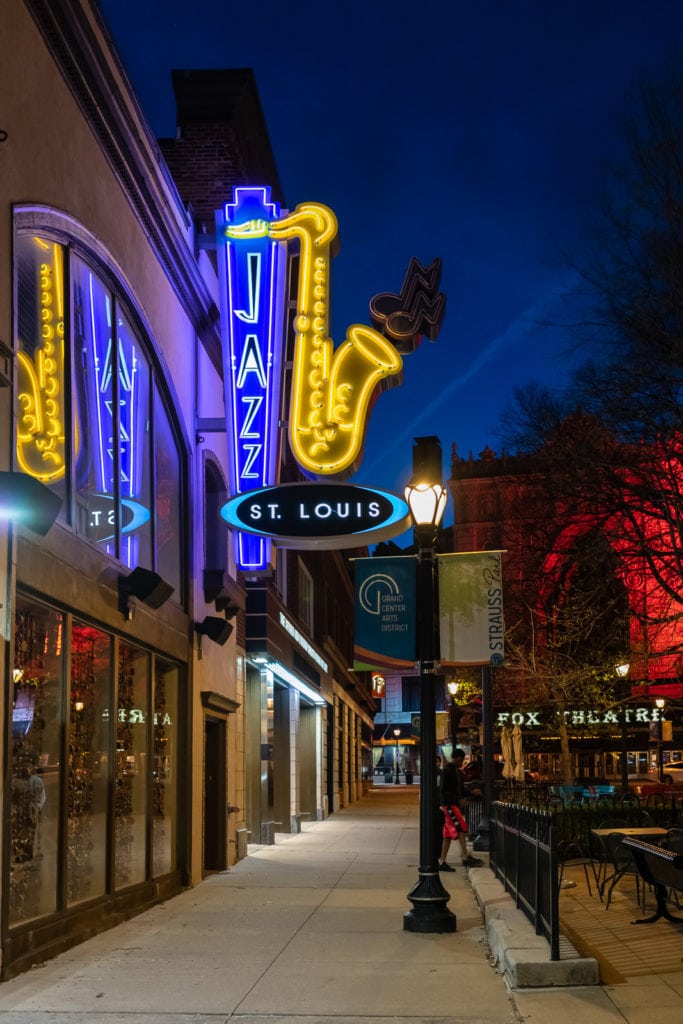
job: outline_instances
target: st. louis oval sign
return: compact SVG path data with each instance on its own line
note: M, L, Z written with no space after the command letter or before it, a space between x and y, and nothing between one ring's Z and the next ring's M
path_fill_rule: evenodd
M396 536L410 528L411 520L408 504L401 498L386 491L342 483L301 482L258 489L238 495L221 507L220 514L228 525L242 531L273 538L281 546L302 549L337 549L363 546Z

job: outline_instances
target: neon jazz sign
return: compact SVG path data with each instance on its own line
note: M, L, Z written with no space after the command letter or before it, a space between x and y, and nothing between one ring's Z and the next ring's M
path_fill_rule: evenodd
M266 188L238 188L234 190L234 201L217 214L219 242L219 276L222 298L223 349L226 413L229 438L229 466L230 488L232 496L276 483L279 459L278 420L281 391L281 362L284 339L283 327L285 298L286 246L269 236L269 223L279 217L279 204L270 201L270 190ZM235 560L244 571L263 571L270 562L270 538L237 533Z
M283 347L284 285L287 243L297 243L299 254L289 425L289 446L299 466L308 476L345 476L354 470L360 461L367 417L378 385L401 372L403 360L393 344L373 328L352 324L338 349L329 337L329 297L330 247L337 235L337 221L331 210L320 204L306 202L282 217L267 188L236 188L234 202L217 213L227 422L232 434L230 477L231 497L275 485L279 454L277 418L281 394L281 352ZM270 538L238 533L236 560L243 570L262 570L268 565Z

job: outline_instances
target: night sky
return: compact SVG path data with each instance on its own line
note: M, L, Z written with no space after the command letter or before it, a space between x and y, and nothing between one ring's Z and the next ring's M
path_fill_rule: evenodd
M441 256L447 309L441 336L405 359L403 385L379 396L370 421L364 460L353 481L400 492L410 473L413 436L436 433L442 441L446 477L453 442L461 455L498 447L497 420L515 385L535 381L561 384L574 357L565 333L537 326L540 321L562 319L562 297L577 284L566 255L581 251L587 226L593 221L606 165L622 156L619 127L629 94L642 74L666 69L683 49L683 4L678 0L440 0L352 0L326 5L305 0L262 0L248 5L215 0L99 0L137 95L157 137L175 135L175 110L170 73L173 68L253 67L288 207L307 201L325 202L338 216L341 250L332 267L331 292L334 342L339 344L349 323L369 323L368 300L380 291L398 291L411 255L426 263Z

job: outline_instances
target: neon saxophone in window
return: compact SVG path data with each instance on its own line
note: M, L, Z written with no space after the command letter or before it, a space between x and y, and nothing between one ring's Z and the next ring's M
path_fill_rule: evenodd
M64 288L62 247L58 244L35 237L31 240L38 250L34 283L36 336L32 338L19 338L20 348L17 354L18 374L17 440L16 447L17 461L22 471L47 484L54 483L64 477L66 466L66 449L63 404L64 388Z

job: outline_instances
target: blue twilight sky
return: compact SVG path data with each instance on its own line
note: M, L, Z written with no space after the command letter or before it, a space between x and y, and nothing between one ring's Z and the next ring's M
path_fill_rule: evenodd
M537 326L540 319L557 316L562 297L575 283L563 254L579 251L600 190L605 163L620 157L619 124L629 91L641 75L666 67L683 49L683 3L679 0L427 0L346 0L326 5L318 0L261 0L254 4L218 0L99 0L137 95L157 137L175 134L175 110L170 74L172 68L253 67L288 207L307 200L329 204L339 219L341 250L332 268L331 291L334 342L339 344L349 323L369 323L368 300L379 291L398 291L411 255L426 263L440 255L448 307L440 338L405 359L403 385L379 396L370 419L364 461L352 481L400 492L410 473L413 436L435 434L441 438L447 477L452 443L461 455L497 446L495 424L515 385L529 382L562 383L572 359L566 336Z

